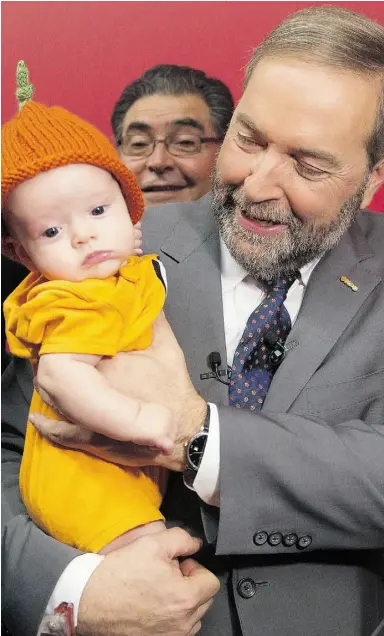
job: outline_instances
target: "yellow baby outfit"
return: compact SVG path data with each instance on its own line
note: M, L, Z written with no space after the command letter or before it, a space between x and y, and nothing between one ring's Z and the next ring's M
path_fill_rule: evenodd
M14 355L30 359L36 372L39 355L50 353L77 353L113 356L119 352L146 349L151 343L153 321L163 308L166 291L159 272L159 263L154 255L132 258L116 275L103 280L90 279L79 282L50 281L36 272L29 274L4 303L8 346ZM44 531L60 541L86 551L96 552L121 534L137 526L164 518L159 511L161 496L158 485L140 470L125 469L84 453L59 448L46 441L28 422L26 439L20 475L20 489L30 516ZM35 390L29 411L39 412L53 419L63 419L58 413L44 403Z

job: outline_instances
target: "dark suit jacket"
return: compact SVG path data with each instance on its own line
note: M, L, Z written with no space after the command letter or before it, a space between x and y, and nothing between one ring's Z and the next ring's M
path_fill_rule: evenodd
M371 636L384 616L383 558L384 540L384 285L384 216L364 212L336 248L322 259L312 275L297 320L286 343L295 343L275 375L262 412L240 412L228 406L226 387L213 380L200 380L200 374L208 371L206 357L213 350L226 359L221 296L218 237L209 206L208 196L197 203L162 206L147 210L144 230L146 251L159 252L168 272L169 290L166 313L184 351L193 382L202 395L219 406L221 439L221 511L199 503L197 496L184 488L178 475L173 478L164 505L168 518L207 538L200 559L220 576L222 587L213 607L204 619L202 634L209 636ZM60 573L76 552L48 538L27 519L17 491L17 477L30 388L27 367L17 360L16 374L10 369L7 376L4 480L5 484L5 617L15 634L29 635L38 621ZM355 293L339 281L344 274L359 287Z

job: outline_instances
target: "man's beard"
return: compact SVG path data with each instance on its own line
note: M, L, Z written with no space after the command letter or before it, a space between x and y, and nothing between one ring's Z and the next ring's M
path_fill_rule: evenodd
M278 203L269 201L253 203L247 199L241 187L221 183L217 173L214 176L212 206L221 237L235 260L253 277L262 281L268 281L291 274L337 245L343 235L354 221L360 209L368 179L367 174L357 191L344 202L336 218L327 225L322 225L308 221L302 222L294 213L291 207L283 209ZM236 208L245 214L248 218L269 221L286 225L284 232L271 237L263 236L245 229L235 219Z

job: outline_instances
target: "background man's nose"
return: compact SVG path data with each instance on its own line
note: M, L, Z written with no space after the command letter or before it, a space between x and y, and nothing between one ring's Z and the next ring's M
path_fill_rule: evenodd
M161 173L172 168L174 165L174 161L171 155L166 148L164 143L157 143L152 154L148 157L147 162L147 168L156 172Z

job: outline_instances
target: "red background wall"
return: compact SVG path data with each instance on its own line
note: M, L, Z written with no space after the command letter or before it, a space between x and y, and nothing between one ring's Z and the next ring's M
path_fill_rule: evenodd
M35 87L35 99L47 104L59 104L88 119L110 136L109 118L114 104L125 85L151 66L160 63L178 63L200 68L226 82L237 100L240 95L244 67L252 49L285 17L296 10L317 4L313 2L105 2L17 2L3 1L2 7L2 119L6 122L15 112L15 70L18 59L24 59L29 67L31 80ZM384 24L384 2L337 2L333 3L358 11ZM384 188L372 204L372 209L384 211Z

